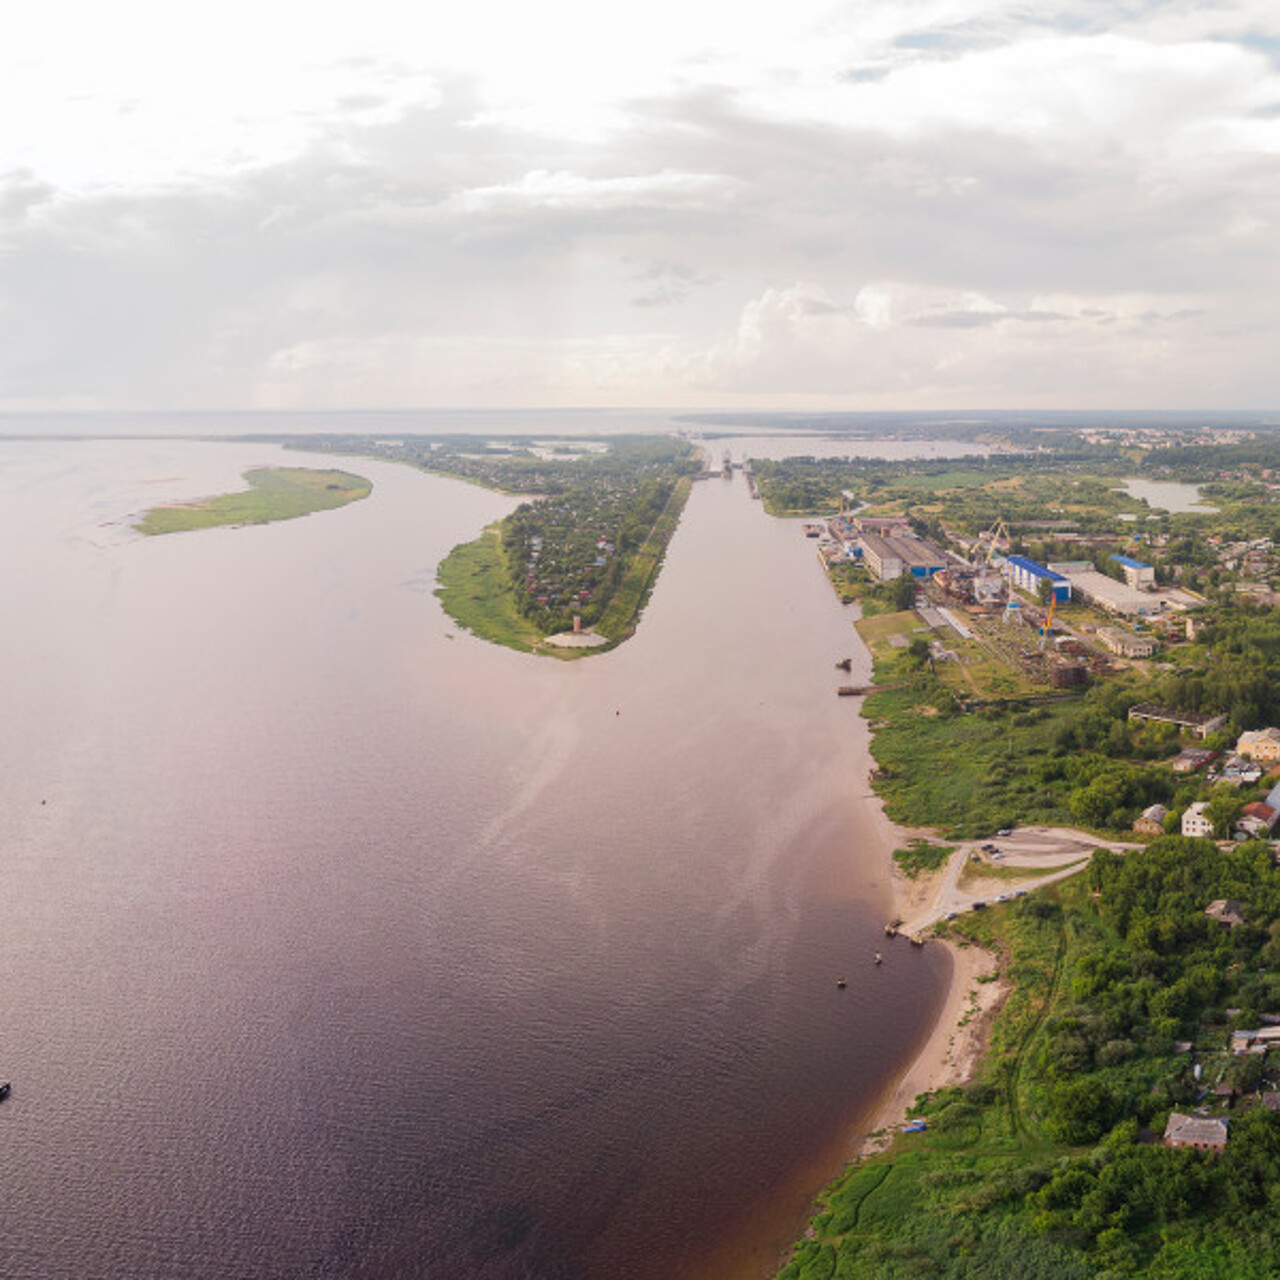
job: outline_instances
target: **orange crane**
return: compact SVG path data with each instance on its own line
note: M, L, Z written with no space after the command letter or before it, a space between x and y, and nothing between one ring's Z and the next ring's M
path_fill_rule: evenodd
M1049 609L1040 632L1040 648L1044 647L1046 641L1052 630L1054 616L1059 598L1055 595L1051 595L1051 601Z

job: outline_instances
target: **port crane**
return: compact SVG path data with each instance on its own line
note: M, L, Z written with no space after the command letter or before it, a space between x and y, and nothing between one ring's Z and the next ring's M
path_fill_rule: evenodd
M998 552L998 548L1001 543L1009 544L1011 540L1008 524L1003 518L998 518L989 529L979 535L977 552L978 562L985 567L990 567ZM982 548L985 541L985 554Z

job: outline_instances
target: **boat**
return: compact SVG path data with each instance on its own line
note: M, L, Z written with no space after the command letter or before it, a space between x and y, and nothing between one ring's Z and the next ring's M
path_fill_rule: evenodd
M880 952L876 952L874 958L874 962L877 966L882 964L882 956Z
M9 1097L11 1085L8 1080L0 1081L0 1102Z
M851 658L846 657L835 664L836 668L848 672L851 670Z
M842 976L837 978L836 984L839 989L844 989L847 985L847 981L845 977Z

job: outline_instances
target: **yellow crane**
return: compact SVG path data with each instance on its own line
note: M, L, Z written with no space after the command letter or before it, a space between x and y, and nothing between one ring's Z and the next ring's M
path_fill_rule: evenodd
M979 549L984 539L986 542L985 555L981 555L981 560L984 565L989 566L997 553L1000 543L1010 543L1010 536L1008 524L1003 518L998 518L989 529L979 536Z
M1049 609L1040 632L1040 647L1043 648L1048 637L1052 631L1054 617L1058 598L1056 594L1051 594L1050 604Z

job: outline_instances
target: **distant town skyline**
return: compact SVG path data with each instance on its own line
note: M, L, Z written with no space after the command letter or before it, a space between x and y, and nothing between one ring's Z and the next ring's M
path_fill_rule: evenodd
M523 7L484 0L448 11L376 0L329 14L289 1L191 9L124 0L116 6L31 5L14 17L0 62L0 102L11 124L0 141L0 410L635 406L744 409L1280 409L1277 308L1280 291L1280 11L1261 1L1061 0L1031 9L1008 0L800 0L759 13L713 0L660 1L629 10L572 0Z

